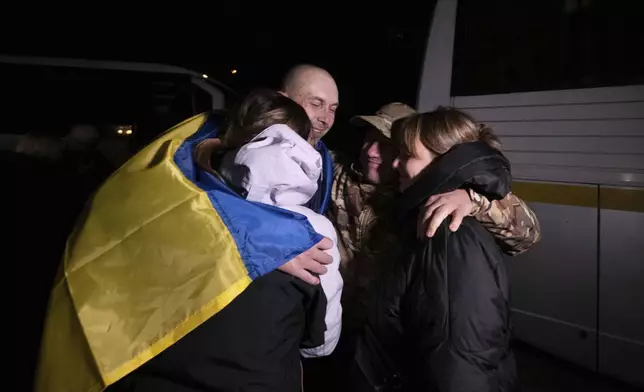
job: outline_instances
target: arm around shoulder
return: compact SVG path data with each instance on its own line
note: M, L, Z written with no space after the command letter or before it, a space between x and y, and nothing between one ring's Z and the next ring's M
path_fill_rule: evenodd
M483 225L497 240L504 251L512 256L525 252L540 240L540 225L536 215L523 200L512 193L508 193L504 199L491 201L485 197L469 189L470 197L474 206L471 215Z

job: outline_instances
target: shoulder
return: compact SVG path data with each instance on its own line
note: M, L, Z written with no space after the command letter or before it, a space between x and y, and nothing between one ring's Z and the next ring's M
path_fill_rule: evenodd
M452 222L450 218L446 219L441 226L440 230L441 236L445 239L445 244L463 246L489 246L495 244L494 239L490 233L484 228L482 224L473 217L468 216L464 218L458 230L453 232L449 228L449 224Z
M434 237L425 242L423 250L425 265L445 264L449 271L449 280L482 282L486 279L484 277L503 263L503 257L500 249L493 237L480 223L473 218L467 216L457 231L451 232L448 226L450 222L445 222Z
M465 218L462 223L462 224L456 232L452 232L450 236L450 243L455 245L457 244L474 246L485 249L488 251L500 251L495 239L493 235L475 218L470 216Z

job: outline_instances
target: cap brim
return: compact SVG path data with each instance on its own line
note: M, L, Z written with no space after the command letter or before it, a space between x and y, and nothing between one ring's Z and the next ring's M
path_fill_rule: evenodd
M378 116L355 116L350 119L350 124L357 126L363 126L370 125L374 127L380 131L386 138L391 138L391 125L387 123L384 119Z

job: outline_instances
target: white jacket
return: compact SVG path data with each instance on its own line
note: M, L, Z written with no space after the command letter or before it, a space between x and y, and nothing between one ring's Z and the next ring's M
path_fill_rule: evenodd
M246 200L277 206L306 216L315 231L331 239L335 245L327 252L333 257L333 262L327 266L328 272L320 276L321 285L327 299L325 343L321 346L300 350L303 357L314 357L330 355L335 348L339 339L341 330L342 308L340 303L343 283L339 270L340 257L337 245L337 234L331 222L325 217L303 206L311 199L317 190L319 177L322 169L322 160L320 154L305 140L286 125L278 124L267 128L250 142L238 150L225 155L220 166L220 174L234 185L245 189L248 193Z

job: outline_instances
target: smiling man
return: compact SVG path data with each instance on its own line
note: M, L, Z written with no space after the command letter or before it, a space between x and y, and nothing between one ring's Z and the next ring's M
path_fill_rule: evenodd
M334 124L336 112L339 105L338 89L334 79L327 71L314 65L302 64L294 67L286 74L282 83L282 93L302 106L311 120L313 126L309 141L321 155L323 160L323 169L319 181L318 190L307 206L308 208L323 214L329 203L333 172L333 164L331 156L327 148L321 139L330 129Z
M314 65L303 64L294 67L286 74L282 84L282 92L287 96L299 104L304 108L312 122L313 127L313 131L309 139L311 143L315 146L319 144L321 139L330 129L334 125L336 111L339 105L338 90L337 86L332 76L325 70Z

